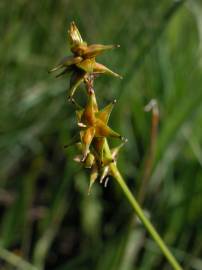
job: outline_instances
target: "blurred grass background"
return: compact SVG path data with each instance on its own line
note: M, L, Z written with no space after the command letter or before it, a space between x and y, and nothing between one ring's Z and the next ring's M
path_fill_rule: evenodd
M139 192L150 140L151 114L144 112L144 106L153 98L157 99L160 110L160 120L156 154L151 176L147 185L143 207L170 248L185 269L202 270L202 81L202 2L198 0L183 1L127 0L96 1L50 0L36 1L20 0L11 1L1 0L0 5L0 80L1 84L0 109L0 269L5 270L19 269L95 270L170 269L157 247L146 233L142 225L135 221L135 216L116 183L111 179L106 190L99 184L94 185L91 196L87 196L88 173L73 162L74 149L66 150L62 148L74 134L76 124L72 106L67 103L67 78L58 80L47 74L47 70L51 67L63 56L70 54L67 42L67 29L72 19L76 22L83 36L89 43L120 44L121 48L107 53L100 57L101 62L124 76L123 81L103 76L96 81L96 90L101 106L116 98L118 102L112 114L110 125L130 140L119 157L118 165L135 195ZM82 100L81 90L79 95Z

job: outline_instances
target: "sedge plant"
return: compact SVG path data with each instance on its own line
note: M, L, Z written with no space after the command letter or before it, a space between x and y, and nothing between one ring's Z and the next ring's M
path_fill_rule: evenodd
M117 132L108 126L109 117L116 102L115 100L102 109L99 108L94 87L94 80L103 74L108 74L118 78L122 78L121 76L100 63L96 62L96 57L108 50L119 47L119 45L108 45L96 44L88 45L82 38L76 24L72 21L68 33L72 55L64 57L50 72L60 71L55 77L59 77L66 74L70 74L70 80L68 92L68 100L74 104L78 130L74 137L65 147L75 145L78 149L78 155L73 159L77 162L83 165L83 167L90 170L90 176L88 194L90 194L93 184L98 181L106 186L110 175L118 183L123 193L132 207L135 213L162 252L173 269L178 270L182 269L175 257L172 254L150 221L146 216L138 201L131 192L119 170L116 163L120 150L127 140ZM85 85L87 101L84 107L80 106L75 99L75 93L82 83ZM107 138L113 138L120 141L119 145L115 148L111 148Z

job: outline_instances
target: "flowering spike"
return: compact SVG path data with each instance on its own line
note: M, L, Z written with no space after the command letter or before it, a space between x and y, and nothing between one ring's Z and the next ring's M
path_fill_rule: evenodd
M98 109L93 83L95 78L101 74L107 74L122 78L120 75L114 72L107 67L101 64L96 62L96 57L106 51L120 46L118 45L109 45L95 44L89 45L85 42L83 40L79 31L74 22L71 22L68 33L72 55L64 57L56 66L52 68L49 72L60 71L60 73L55 77L59 77L67 73L70 73L69 96L70 101L75 105L78 130L77 135L64 147L68 147L76 143L81 153L73 159L77 162L83 165L83 167L88 168L91 170L90 180L88 194L90 194L92 186L98 177L100 177L100 182L105 181L104 185L106 186L110 175L113 175L111 162L116 163L118 152L124 143L113 149L109 152L106 147L107 143L106 139L111 137L116 138L123 139L120 134L115 131L108 126L108 121L116 100L113 101L101 110ZM83 82L86 86L86 91L88 98L87 104L83 107L78 104L73 97L77 89Z
M98 156L99 162L101 164L103 164L103 152L104 138L109 137L122 138L120 134L111 129L107 124L111 111L115 102L112 103L107 106L100 112L98 110L97 104L94 92L89 95L87 104L85 108L76 111L77 120L78 122L78 126L83 129L80 132L81 141L84 147L83 151L83 156L82 160L84 161L89 153L91 144L94 138L93 145Z
M89 45L85 42L83 40L79 31L74 22L70 23L70 28L68 32L71 48L73 55L64 57L59 63L59 64L52 68L49 72L53 72L63 68L65 69L55 77L59 77L69 72L73 72L70 81L70 87L69 91L70 91L69 99L71 100L76 90L82 82L84 82L86 77L90 77L91 74L95 75L98 74L109 74L121 78L121 76L99 63L96 64L95 57L107 50L109 50L120 46L118 45L109 45L95 44Z

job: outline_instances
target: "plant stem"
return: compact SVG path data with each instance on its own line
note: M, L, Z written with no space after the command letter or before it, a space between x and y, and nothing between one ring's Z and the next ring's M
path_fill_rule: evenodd
M115 163L116 162L114 162L109 165L110 167L110 171L113 176L117 181L132 207L133 207L134 211L145 227L160 249L174 270L182 270L181 266L179 264L175 258L169 250L164 242L152 224L149 220L145 215L142 209L128 187L125 181L121 175ZM94 80L94 76L90 76L85 80L86 85L86 89L88 94L94 92L93 86ZM104 150L106 154L107 157L112 159L112 157L111 152L107 141L105 138L104 143ZM96 103L96 99L95 97L95 101Z
M169 250L164 242L152 224L149 220L145 215L142 209L138 203L134 196L128 187L125 181L121 175L115 163L111 163L110 168L114 178L116 179L129 202L133 208L136 214L141 221L142 222L149 233L159 247L162 252L167 259L171 266L176 270L182 270L182 268ZM109 157L111 154L110 149L108 145L107 140L105 140L105 143L104 148L106 152Z

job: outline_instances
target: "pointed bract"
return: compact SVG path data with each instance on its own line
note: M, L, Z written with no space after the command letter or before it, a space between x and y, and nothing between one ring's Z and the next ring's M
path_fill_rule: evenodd
M97 165L95 164L92 168L90 176L90 180L88 192L88 194L89 196L92 188L92 187L99 175L99 173Z
M53 68L49 70L49 73L57 71L59 69L67 67L71 67L73 65L77 64L83 60L82 57L76 56L78 57L71 56L67 56L65 57Z
M110 137L117 138L121 139L122 137L122 136L113 130L101 120L98 118L97 120L96 118L95 129L95 137Z
M96 113L96 117L103 121L103 122L107 124L111 113L116 102L116 100L115 100L112 102L104 108L98 112Z
M122 79L122 78L123 77L118 74L114 72L102 64L100 63L95 62L94 64L93 71L95 73L101 74L103 73L111 75L119 78Z
M86 73L84 71L80 70L75 70L72 74L71 76L69 90L69 99L71 100L75 92L80 85L84 80Z
M79 31L74 21L72 23L71 21L70 28L68 31L68 34L71 46L72 47L74 47L75 46L83 43L83 40Z
M88 153L89 153L89 149L92 141L95 134L95 129L94 127L90 127L80 132L81 140L82 143L84 148L83 151L83 156L82 161L84 161L85 160Z
M116 147L112 149L111 148L111 153L112 157L116 162L118 154L120 150L125 144L125 142L126 144L128 140L126 139L125 138L124 142L121 143L121 144Z
M87 46L82 55L82 57L86 58L90 58L95 57L99 55L105 51L108 50L119 47L119 45L107 45L97 44L94 44Z
M81 117L81 122L88 125L89 126L94 126L95 124L96 119L95 116L95 111L97 104L95 102L94 94L93 94L88 97L88 102L85 108L84 107L83 113Z

